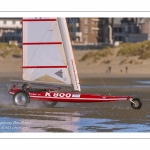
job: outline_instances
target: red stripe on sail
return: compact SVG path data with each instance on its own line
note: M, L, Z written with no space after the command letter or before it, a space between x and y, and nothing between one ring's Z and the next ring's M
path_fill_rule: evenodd
M40 21L38 22L43 21L56 21L56 19L44 19L40 18L42 19L23 19L23 21L34 21L32 22L36 21Z
M62 44L62 42L25 42L27 43L23 43L23 45L40 45L51 44L49 45L54 44Z
M67 68L67 66L22 66L23 69L36 68Z

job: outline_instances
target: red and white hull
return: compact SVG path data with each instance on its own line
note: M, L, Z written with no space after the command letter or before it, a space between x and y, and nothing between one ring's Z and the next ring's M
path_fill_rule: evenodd
M57 92L53 91L47 92L48 91L43 91L41 92L27 92L29 95L31 100L39 100L44 101L67 102L83 103L86 102L86 103L89 102L108 102L117 101L128 100L132 100L132 97L130 96L108 96L96 94L76 93L78 92ZM10 89L9 92L9 94L13 95L21 89Z

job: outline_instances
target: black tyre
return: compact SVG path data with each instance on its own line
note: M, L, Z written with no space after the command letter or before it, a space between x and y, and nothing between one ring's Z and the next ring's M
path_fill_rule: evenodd
M135 98L132 100L134 103L131 102L131 107L134 109L140 109L142 105L142 103L140 99L136 98Z
M57 102L44 101L41 102L46 106L50 108L54 107L57 103Z
M26 91L27 90L32 88L26 83L22 85L22 90Z
M30 102L30 97L28 93L22 90L21 90L17 92L13 95L13 101L14 105L21 106L22 106L26 107Z

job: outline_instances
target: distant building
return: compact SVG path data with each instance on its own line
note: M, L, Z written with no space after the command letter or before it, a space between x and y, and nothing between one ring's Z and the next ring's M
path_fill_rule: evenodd
M146 34L147 36L147 40L150 40L150 18L139 18L139 23L140 33L142 34Z
M148 40L150 40L150 19L148 18L66 18L70 35L71 39L73 45L88 45L99 46L103 45L105 46L123 42L131 42L133 43ZM22 42L22 18L0 18L0 42L13 43L21 46Z
M113 26L112 24L113 30L113 39L114 43L117 42L133 42L131 43L146 41L144 40L149 40L150 31L148 31L148 28L150 28L150 24L146 23L146 19L142 19L142 20L139 18L114 18L113 21Z
M107 27L108 23L107 18L67 18L68 28L70 33L71 41L72 39L72 44L83 44L92 45L96 45L100 43L111 43L109 36L109 34L111 33L107 32Z
M92 44L97 43L97 37L98 33L97 24L98 21L93 21L89 18L67 18L68 27L70 34L71 39L73 44L88 44L86 43L90 44L90 43Z
M13 43L17 45L21 45L22 41L22 19L20 18L0 18L0 42Z

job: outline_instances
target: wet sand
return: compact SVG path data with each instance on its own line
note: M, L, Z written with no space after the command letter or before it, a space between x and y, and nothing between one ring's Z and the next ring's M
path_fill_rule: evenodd
M59 103L53 108L48 108L43 105L41 101L31 101L27 108L14 106L12 100L12 96L7 93L7 88L6 86L9 82L9 77L1 77L0 82L0 114L1 118L9 118L25 120L31 121L32 123L28 125L28 129L21 130L17 130L16 132L146 132L150 132L150 108L149 90L150 82L150 78L144 77L136 77L138 78L128 77L129 78L119 77L112 76L103 78L103 83L100 78L81 78L81 87L83 93L91 93L107 95L110 93L112 95L118 95L127 96L129 95L135 97L140 98L142 102L142 108L138 110L132 109L131 106L130 101L126 101L103 103ZM16 131L11 130L1 130L0 132L15 132ZM46 123L43 126L43 120ZM104 81L105 87L103 84ZM105 88L106 85L107 91Z

